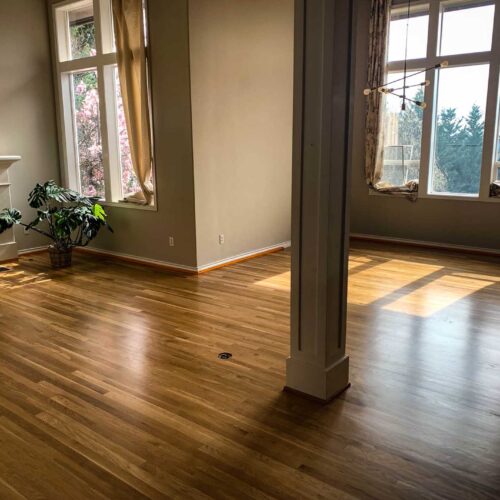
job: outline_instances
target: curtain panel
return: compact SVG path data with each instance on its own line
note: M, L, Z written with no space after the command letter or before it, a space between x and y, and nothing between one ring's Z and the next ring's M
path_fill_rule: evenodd
M386 57L390 16L392 0L372 0L371 5L369 36L367 87L371 89L383 85L386 71ZM381 181L383 166L383 146L384 142L382 125L385 96L379 92L372 92L367 97L366 119L365 172L366 181L370 187L374 188Z
M142 0L112 0L113 15L117 54L118 71L133 166L142 191L126 196L125 201L150 205L153 201L154 195L152 181L152 157L151 134L145 44L144 25L144 14Z

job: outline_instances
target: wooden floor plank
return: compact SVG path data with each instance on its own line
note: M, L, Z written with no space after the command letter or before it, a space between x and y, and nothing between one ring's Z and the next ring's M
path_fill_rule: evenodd
M351 360L351 388L328 407L282 392L289 337L290 254L287 250L197 276L183 276L91 255L77 254L71 270L51 271L45 254L24 257L0 274L0 498L500 498L500 268L496 259L363 242L351 248L347 350ZM234 356L225 362L216 356L226 350Z

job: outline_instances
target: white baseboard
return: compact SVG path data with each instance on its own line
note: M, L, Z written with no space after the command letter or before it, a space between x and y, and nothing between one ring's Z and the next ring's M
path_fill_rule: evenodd
M220 267L255 257L259 255L271 252L290 247L291 243L289 240L278 244L246 252L200 266L190 266L163 261L124 253L87 247L77 249L80 251L97 255L106 255L139 264L144 264L162 268L169 270L175 270L195 274L208 271Z
M401 238L384 236L373 235L357 233L351 233L351 239L399 244L424 248L431 248L456 251L458 252L471 253L485 255L500 256L500 250L487 248L453 244Z
M287 241L281 243L246 252L240 254L216 261L197 267L197 272L202 272L207 271L214 268L219 267L233 263L239 261L251 258L259 255L288 248L291 246L291 241Z
M48 245L43 245L45 246L33 247L34 248L21 249L17 252L20 256L22 255L40 252L42 252L48 249Z

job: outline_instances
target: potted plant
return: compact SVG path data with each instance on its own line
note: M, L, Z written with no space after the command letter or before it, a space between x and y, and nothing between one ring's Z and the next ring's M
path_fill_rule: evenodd
M105 226L112 232L111 228L106 221L106 214L102 206L98 204L96 199L83 196L76 192L59 186L53 181L48 181L42 185L38 183L28 196L29 206L37 210L37 217L28 224L21 222L22 214L18 209L3 209L0 213L0 234L16 224L23 226L28 231L32 230L51 239L52 243L49 247L49 253L52 267L56 269L71 266L72 248L78 246L84 247L96 237L101 227ZM42 230L41 224L45 226Z

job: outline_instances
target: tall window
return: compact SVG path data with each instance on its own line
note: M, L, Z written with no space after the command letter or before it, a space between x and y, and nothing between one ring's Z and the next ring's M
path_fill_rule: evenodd
M447 62L448 66L410 77L407 83L410 87L407 96L426 103L426 108L410 103L401 111L401 100L391 95L386 97L383 122L384 142L384 160L383 181L392 185L401 185L411 180L420 180L419 196L454 196L488 200L490 183L500 178L499 76L500 70L500 0L428 0L424 2L414 2L408 23L406 4L393 7L389 29L389 42L387 54L387 82L403 77L406 31L408 25L407 65L409 74Z
M57 52L57 71L59 87L66 181L69 186L87 196L95 196L107 202L118 202L140 189L133 168L118 75L115 43L114 39L111 0L74 0L61 2L54 5L54 18Z

